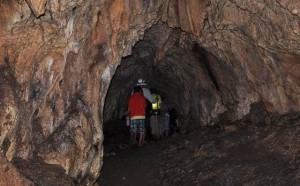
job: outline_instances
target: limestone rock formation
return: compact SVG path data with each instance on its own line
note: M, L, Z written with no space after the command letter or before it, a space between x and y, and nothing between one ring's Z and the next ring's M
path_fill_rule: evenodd
M258 1L246 0L219 0L215 1L205 0L151 0L147 1L133 0L98 1L92 0L59 1L55 0L50 1L20 0L12 1L2 0L0 4L0 93L0 142L1 152L9 162L18 157L28 161L40 161L61 166L69 176L81 184L91 184L98 178L102 164L103 142L102 126L103 121L120 117L126 108L126 98L138 77L143 76L151 86L167 96L169 101L173 103L179 112L183 126L188 129L202 125L211 125L223 119L234 121L249 115L252 103L262 103L268 112L282 114L290 112L298 112L300 107L299 50L299 3L295 0Z
M45 8L46 0L26 0L32 11L36 17L38 17L44 14L45 12Z
M98 1L49 1L45 2L39 1L1 1L0 12L1 29L0 33L1 97L0 114L1 128L0 145L3 153L10 162L15 158L21 158L28 161L43 161L50 164L57 164L64 168L66 173L80 184L91 184L97 179L102 163L102 143L103 139L102 130L102 113L106 92L115 69L120 62L121 57L129 54L133 45L142 35L144 31L158 19L157 10L161 4L135 1L133 5L127 1L102 2Z
M34 183L24 177L12 163L8 162L6 158L1 154L0 155L0 185L7 185L22 186L26 185L27 186L34 185Z

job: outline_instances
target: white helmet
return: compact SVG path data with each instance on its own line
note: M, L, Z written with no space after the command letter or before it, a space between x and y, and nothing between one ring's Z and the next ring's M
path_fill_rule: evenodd
M144 80L142 79L138 79L138 84L140 84L144 82Z
M148 85L146 84L144 79L140 78L139 80L138 78L138 82L137 85Z

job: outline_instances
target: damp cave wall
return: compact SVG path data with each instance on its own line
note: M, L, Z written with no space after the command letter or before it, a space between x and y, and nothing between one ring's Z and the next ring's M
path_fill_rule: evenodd
M281 114L300 111L299 87L300 83L299 72L300 68L299 59L299 2L295 0L258 1L244 0L227 1L193 0L108 1L78 0L74 1L0 0L0 81L0 120L1 134L0 138L1 158L12 167L11 160L16 157L31 161L37 156L47 163L59 165L65 169L67 174L79 183L91 184L99 177L103 156L102 141L103 109L106 119L117 117L123 111L119 107L123 104L128 90L134 85L139 71L132 71L129 63L138 63L137 68L142 68L139 63L157 70L144 76L149 84L167 94L169 101L182 104L181 108L177 106L185 127L212 124L218 121L221 114L231 121L239 120L250 113L251 104L261 102L268 112ZM128 83L118 93L113 77L119 65L129 72L123 76ZM123 99L113 101L115 97ZM104 109L104 103L109 106Z

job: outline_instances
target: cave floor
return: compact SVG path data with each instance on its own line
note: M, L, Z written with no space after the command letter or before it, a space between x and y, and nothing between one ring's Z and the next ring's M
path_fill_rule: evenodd
M284 123L271 125L250 125L246 123L238 123L230 125L223 125L220 127L204 127L187 134L176 134L170 138L157 141L152 141L142 148L134 148L125 143L121 144L113 144L107 145L105 152L104 163L101 175L98 181L101 186L124 185L138 186L149 185L236 185L300 185L300 120L298 119L288 120Z

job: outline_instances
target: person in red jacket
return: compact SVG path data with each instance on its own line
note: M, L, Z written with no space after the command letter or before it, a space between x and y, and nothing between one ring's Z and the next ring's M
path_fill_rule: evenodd
M134 92L130 97L128 101L128 107L131 121L130 124L130 142L134 144L138 143L139 147L144 145L145 133L145 121L146 103L146 99L143 95L142 93L142 89L139 85L134 88ZM137 133L139 133L139 140L137 143Z

